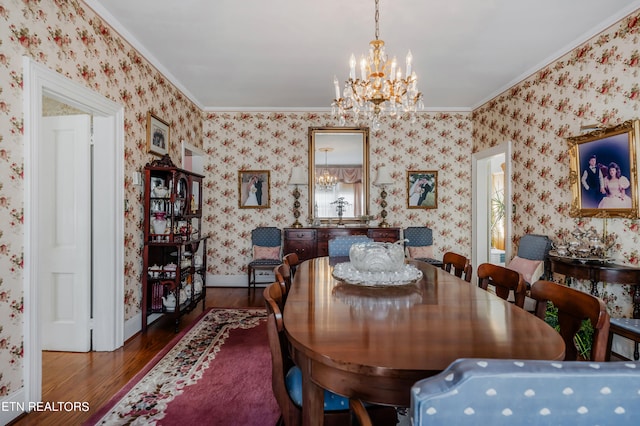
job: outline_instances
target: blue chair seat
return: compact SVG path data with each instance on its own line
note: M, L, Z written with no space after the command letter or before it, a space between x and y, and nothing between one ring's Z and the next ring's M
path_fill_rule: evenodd
M285 380L286 387L290 397L297 406L302 407L302 376L301 371L297 366L293 366L287 373ZM336 394L327 390L324 390L324 411L330 411L349 410L349 399Z
M283 263L279 260L271 259L258 259L256 260L252 260L249 264L249 266L255 267L256 266L277 266Z

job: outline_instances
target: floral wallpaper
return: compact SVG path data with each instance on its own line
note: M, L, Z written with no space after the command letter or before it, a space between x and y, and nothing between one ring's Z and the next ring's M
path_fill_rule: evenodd
M22 388L23 330L23 170L22 54L27 56L123 105L125 110L125 196L131 209L125 214L125 320L139 313L142 240L142 187L133 185L132 176L153 158L146 151L146 128L147 112L152 111L171 123L171 158L179 164L180 146L178 141L183 139L197 146L202 144L201 110L171 84L134 49L80 1L7 0L0 4L0 164L0 297L0 398Z
M474 152L491 147L508 140L513 141L513 185L514 199L517 209L514 218L514 243L523 235L530 232L546 234L555 240L567 237L576 227L603 230L604 220L600 218L573 219L568 216L571 200L571 184L569 180L569 155L565 138L580 134L580 126L594 124L608 126L639 117L640 99L639 75L640 71L640 12L636 11L615 25L570 52L476 110L473 114ZM639 255L640 228L638 220L611 218L606 221L607 231L618 234L616 258L620 262L638 267ZM632 316L631 285L601 284L597 287L612 316ZM590 291L590 282L577 282L577 288Z
M209 155L209 162L206 166L206 176L203 214L206 228L216 232L208 245L209 273L215 275L235 275L246 274L246 268L251 256L250 233L257 226L289 227L293 222L293 188L287 185L293 166L306 166L308 161L308 127L337 126L329 113L208 113L203 122L204 148ZM393 227L428 226L434 231L434 256L441 256L445 251L452 250L471 256L471 130L470 113L422 113L413 124L408 120L384 121L380 131L370 131L369 175L375 180L377 166L384 164L389 167L396 184L387 188L387 220ZM238 170L271 170L271 208L239 210L238 205ZM406 170L438 170L438 210L407 209ZM370 213L377 216L380 212L380 189L370 185ZM308 214L308 188L301 187L301 220L304 224Z
M8 0L0 4L0 164L0 304L0 399L17 391L23 386L23 167L22 58L23 54L125 106L125 196L130 208L125 214L125 321L139 313L142 239L142 187L133 185L132 176L153 158L146 151L146 117L149 110L171 123L171 158L180 165L179 140L184 140L207 151L204 230L214 237L208 247L209 272L215 276L244 274L249 252L250 229L262 225L287 226L294 222L292 189L287 184L292 165L307 164L307 127L337 125L326 112L204 113L80 0ZM514 142L514 190L516 207L514 241L527 232L543 233L556 237L566 235L574 226L603 228L602 219L573 220L567 216L571 196L567 171L569 165L565 137L579 133L580 125L597 122L606 125L637 117L639 88L638 11L471 113L422 113L414 123L403 120L383 123L382 129L371 133L370 158L371 176L382 163L388 165L398 183L388 190L388 220L393 226L424 225L433 227L436 256L450 249L471 255L471 154L510 139ZM271 170L271 209L238 210L237 174L242 168ZM439 170L438 210L406 210L406 170ZM636 220L609 219L608 230L618 234L618 256L624 262L637 266L640 231ZM631 315L630 286L606 285L601 292L613 315ZM379 189L371 188L371 213L379 215ZM302 205L307 206L307 191L303 188Z

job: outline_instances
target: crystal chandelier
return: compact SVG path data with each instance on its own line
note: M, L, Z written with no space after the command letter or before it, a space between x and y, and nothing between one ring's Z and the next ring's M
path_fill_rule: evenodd
M328 169L328 165L327 154L333 150L333 148L324 147L326 148L320 148L319 151L325 152L325 166L324 170L321 175L316 175L316 185L319 190L328 191L332 191L338 183L338 178L335 176L330 174Z
M402 70L398 65L395 57L389 62L384 49L384 41L379 39L379 0L375 0L375 40L371 41L368 57L362 55L360 61L360 78L356 78L356 57L352 54L349 61L350 67L349 79L345 83L343 96L340 95L340 88L338 79L334 76L335 98L332 104L332 114L339 119L341 125L345 124L351 110L353 114L352 118L355 123L359 121L361 114L372 123L373 129L379 129L381 114L386 113L393 118L399 118L404 114L408 114L411 120L415 121L415 112L424 108L422 94L417 88L417 77L411 68L412 56L410 50L406 58L406 68L405 78L402 77Z

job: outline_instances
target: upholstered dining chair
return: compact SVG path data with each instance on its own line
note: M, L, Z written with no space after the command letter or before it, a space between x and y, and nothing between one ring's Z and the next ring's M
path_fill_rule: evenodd
M283 307L283 294L281 284L275 281L264 289L263 294L268 315L267 320L267 331L272 361L272 389L282 414L277 424L288 426L302 424L302 377L300 369L295 365L289 354L289 344L285 333L282 313ZM331 417L331 421L337 424L350 424L352 412L360 425L371 425L371 419L361 401L357 400L350 401L349 399L325 390L324 399L325 419Z
M261 270L272 271L274 267L282 263L281 256L281 248L282 242L281 229L274 227L260 227L253 229L251 234L252 252L252 259L247 268L248 276L248 289L250 293L252 285L255 291L257 282L256 277L256 271Z
M610 326L607 350L606 359L609 362L612 352L613 335L619 335L633 341L634 345L633 359L637 362L640 358L639 344L640 342L640 319L626 318L610 318Z
M338 236L328 241L328 251L329 257L340 257L349 256L349 252L352 245L356 243L360 243L373 242L373 240L365 235L352 235L348 236Z
M442 266L442 261L433 258L433 239L432 230L427 227L408 227L404 229L403 234L404 242L407 256L411 259L423 261L434 265L440 267Z
M514 302L516 306L523 308L526 294L526 285L521 274L517 272L498 265L488 263L484 263L479 266L477 271L478 285L481 289L488 290L489 284L495 288L495 294L507 301L512 291L513 291Z
M290 269L291 279L293 279L295 275L295 273L297 266L300 262L299 258L297 254L298 253L287 253L283 258L283 263L284 263L289 266Z
M442 268L446 271L452 273L456 276L463 279L468 282L472 281L471 280L472 274L472 266L468 258L464 256L457 253L451 252L446 252L443 256L443 264Z
M609 362L612 352L613 335L619 335L633 341L634 345L633 359L637 362L640 358L639 344L640 342L640 319L628 318L610 318L610 325L606 359Z
M574 342L575 336L578 332L584 320L589 320L594 329L590 361L605 361L606 357L610 319L603 301L593 295L559 284L539 279L531 288L531 297L537 302L536 315L544 320L547 309L547 302L551 302L558 310L558 321L561 336L565 342L565 361L574 361L578 359L578 351Z
M545 279L549 277L548 254L551 248L552 242L548 236L535 234L525 234L519 240L517 253L507 266L507 268L515 270L522 274L528 289L530 289L532 283L540 279Z

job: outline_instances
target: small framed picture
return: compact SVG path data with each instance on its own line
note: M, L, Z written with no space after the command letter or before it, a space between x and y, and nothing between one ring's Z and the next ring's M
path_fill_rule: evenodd
M575 217L595 216L600 217L620 217L636 219L639 215L638 198L639 194L637 173L638 161L638 148L640 136L640 120L631 120L610 128L599 129L583 135L568 138L570 161L570 179L572 190L572 202L570 216Z
M437 171L407 171L407 204L408 208L425 209L433 209L437 208Z
M242 170L238 172L239 198L239 208L270 208L270 178L269 171L261 170Z
M170 143L170 125L166 122L149 111L147 119L147 148L149 153L161 156L168 154Z

